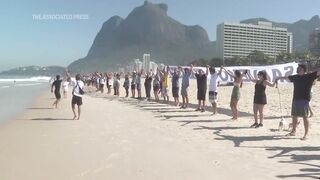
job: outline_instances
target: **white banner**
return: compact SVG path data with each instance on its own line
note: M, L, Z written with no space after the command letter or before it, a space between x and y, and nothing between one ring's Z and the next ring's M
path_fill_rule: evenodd
M293 62L295 63L289 63L276 65L262 66L235 66L225 67L226 70L232 74L234 74L235 69L236 70L240 70L241 72L244 70L248 70L248 74L249 72L255 79L259 79L257 75L259 71L265 71L267 72L268 80L272 82L276 79L274 78L292 75L296 74L296 70L298 66L298 63ZM233 82L233 78L229 75L223 70L222 71L220 75L219 74L218 81L221 83ZM197 71L201 69L205 72L206 72L206 68L204 67L193 67L193 71ZM251 82L248 78L247 74L243 78L243 82ZM219 72L220 68L221 67L217 67L215 68L216 72ZM287 83L287 81L283 80L282 80L278 82L281 83ZM177 68L177 66L170 66L170 70L171 69ZM190 67L184 66L181 67L184 68L188 68ZM209 80L210 79L210 75L209 74L208 79Z

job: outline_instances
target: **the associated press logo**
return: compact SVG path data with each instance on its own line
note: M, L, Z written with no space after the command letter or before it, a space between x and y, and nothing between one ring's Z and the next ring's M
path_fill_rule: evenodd
M32 17L33 20L87 20L89 19L89 15L87 14L33 14Z

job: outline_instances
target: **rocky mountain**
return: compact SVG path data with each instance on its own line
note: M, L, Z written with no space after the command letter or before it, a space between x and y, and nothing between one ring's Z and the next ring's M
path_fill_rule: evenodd
M314 15L310 20L300 20L291 24L289 23L282 23L274 22L264 18L255 18L242 21L240 22L245 23L250 23L255 24L259 21L263 21L272 22L274 26L287 28L289 32L293 32L293 41L294 51L301 51L299 52L306 50L308 47L308 41L310 32L314 30L316 28L320 28L320 19L318 15Z
M209 40L207 33L203 28L197 25L193 26L186 26L175 20L167 15L168 6L165 4L154 4L146 1L143 5L134 9L125 19L118 16L114 16L104 23L101 29L97 35L86 57L78 60L70 64L69 69L73 72L86 72L100 70L106 71L121 65L125 65L137 58L141 60L144 53L150 53L152 59L159 63L184 64L191 62L194 58L212 58L215 54L215 43Z
M69 69L73 72L111 71L117 70L117 67L124 66L133 62L133 59L142 59L143 53L150 53L152 60L158 63L166 63L174 65L183 65L188 63L195 59L203 58L207 59L216 57L216 53L215 42L210 42L206 31L201 27L197 25L193 26L187 26L175 20L167 15L168 7L166 4L154 4L146 1L143 5L132 10L128 16L124 19L118 16L114 16L104 23L96 36L92 45L86 57L80 59L70 64ZM320 26L320 21L319 16L315 16L308 20L300 20L294 23L283 23L273 22L267 19L261 18L255 18L242 21L242 23L251 23L255 24L259 21L267 21L272 22L275 26L288 28L288 31L293 33L293 37L294 51L303 51L308 48L308 36L311 31Z
M20 67L12 69L5 71L0 72L0 75L15 75L28 76L54 76L59 74L61 75L63 74L65 69L64 67L54 66L41 67L39 66L27 66L25 67Z

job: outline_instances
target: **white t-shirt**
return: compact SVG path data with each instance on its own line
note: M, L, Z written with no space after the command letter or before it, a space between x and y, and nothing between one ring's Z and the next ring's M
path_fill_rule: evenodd
M68 87L69 83L68 81L64 81L63 85L63 89L66 93L68 91Z
M73 90L73 95L80 97L82 97L82 95L78 92L80 91L79 86L83 91L84 84L81 80L77 81L74 79L72 79L72 86L74 87Z
M212 91L217 92L217 82L218 74L216 73L212 74L211 74L209 87L209 91Z
M100 78L100 84L101 84L105 85L106 83L106 82L105 78Z

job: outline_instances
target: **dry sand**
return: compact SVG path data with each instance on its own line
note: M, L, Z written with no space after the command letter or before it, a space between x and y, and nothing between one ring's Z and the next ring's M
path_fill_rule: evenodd
M33 105L28 108L25 113L0 128L0 180L7 180L103 180L107 179L118 180L154 180L171 180L234 179L318 179L320 175L320 138L319 105L320 97L317 93L320 87L319 83L315 85L313 99L311 103L315 116L310 119L311 123L310 136L306 142L299 139L303 134L303 126L301 122L296 137L284 137L287 131L277 132L280 114L277 88L267 88L268 103L265 107L265 118L264 127L256 129L248 127L253 123L252 108L254 84L245 84L241 90L241 98L239 102L240 117L238 121L231 121L229 103L232 86L219 87L218 114L213 116L211 111L202 112L196 112L191 108L183 110L170 105L127 98L123 98L125 89L121 88L120 98L105 94L90 92L83 98L82 116L80 120L70 120L73 116L70 106L70 97L62 100L59 109L51 109L53 95L46 92L37 98ZM287 124L291 121L289 116L292 96L292 84L279 85L281 94L283 109L282 115L286 116ZM192 107L196 104L195 81L191 80L190 92Z

